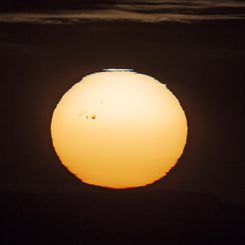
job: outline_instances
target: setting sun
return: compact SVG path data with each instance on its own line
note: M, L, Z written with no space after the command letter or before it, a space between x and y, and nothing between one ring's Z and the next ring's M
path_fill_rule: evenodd
M85 77L64 94L54 111L51 124L51 134L54 147L61 161L68 169L72 173L83 182L94 185L119 189L143 186L152 183L166 175L175 164L183 152L187 137L187 122L185 114L177 98L168 90L166 86L149 76L128 70L118 69L108 69L101 72L92 74Z

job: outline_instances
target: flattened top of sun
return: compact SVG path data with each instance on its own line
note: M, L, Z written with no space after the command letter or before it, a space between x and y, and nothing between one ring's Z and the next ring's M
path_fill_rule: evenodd
M166 175L175 164L183 152L187 137L187 122L185 114L177 98L168 90L166 86L149 76L124 69L107 69L100 72L89 75L85 77L64 94L54 111L51 124L51 135L55 150L61 161L68 169L72 173L83 182L93 185L119 189L144 186L152 183Z

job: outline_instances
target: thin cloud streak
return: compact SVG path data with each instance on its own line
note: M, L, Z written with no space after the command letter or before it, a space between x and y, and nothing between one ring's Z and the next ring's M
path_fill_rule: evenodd
M68 13L54 13L50 14L40 13L24 13L4 14L0 16L0 22L15 23L25 23L48 24L68 24L84 22L91 21L129 21L150 23L165 22L178 22L189 23L195 21L214 20L237 19L244 19L244 16L218 15L198 15L164 14L156 14L152 15L139 13L128 13L126 14L120 11L105 11L102 13Z
M162 0L140 1L126 1L124 0L112 5L108 5L107 9L103 4L103 8L98 8L99 4L94 9L78 10L52 11L30 13L0 13L0 22L17 23L23 22L26 23L49 24L67 24L91 21L128 21L153 23L162 22L188 22L210 20L245 19L245 2L237 1L213 1L209 0L189 1L166 1Z

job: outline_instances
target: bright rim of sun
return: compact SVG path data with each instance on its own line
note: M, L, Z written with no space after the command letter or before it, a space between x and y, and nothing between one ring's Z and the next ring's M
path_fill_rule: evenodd
M185 114L178 100L167 87L150 76L138 73L125 69L108 69L86 76L65 93L54 110L51 125L51 134L54 148L61 161L71 173L84 182L93 185L119 189L144 186L152 183L166 175L175 164L183 152L187 137L187 122Z

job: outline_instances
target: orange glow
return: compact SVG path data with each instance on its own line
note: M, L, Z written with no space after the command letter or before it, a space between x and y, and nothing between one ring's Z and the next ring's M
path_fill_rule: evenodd
M152 183L165 175L176 163L183 151L187 136L187 121L183 110L175 96L161 83L149 76L125 70L112 69L86 76L65 93L54 111L51 124L51 133L54 147L62 163L78 178L86 183L94 185L121 189L126 188L143 186Z

